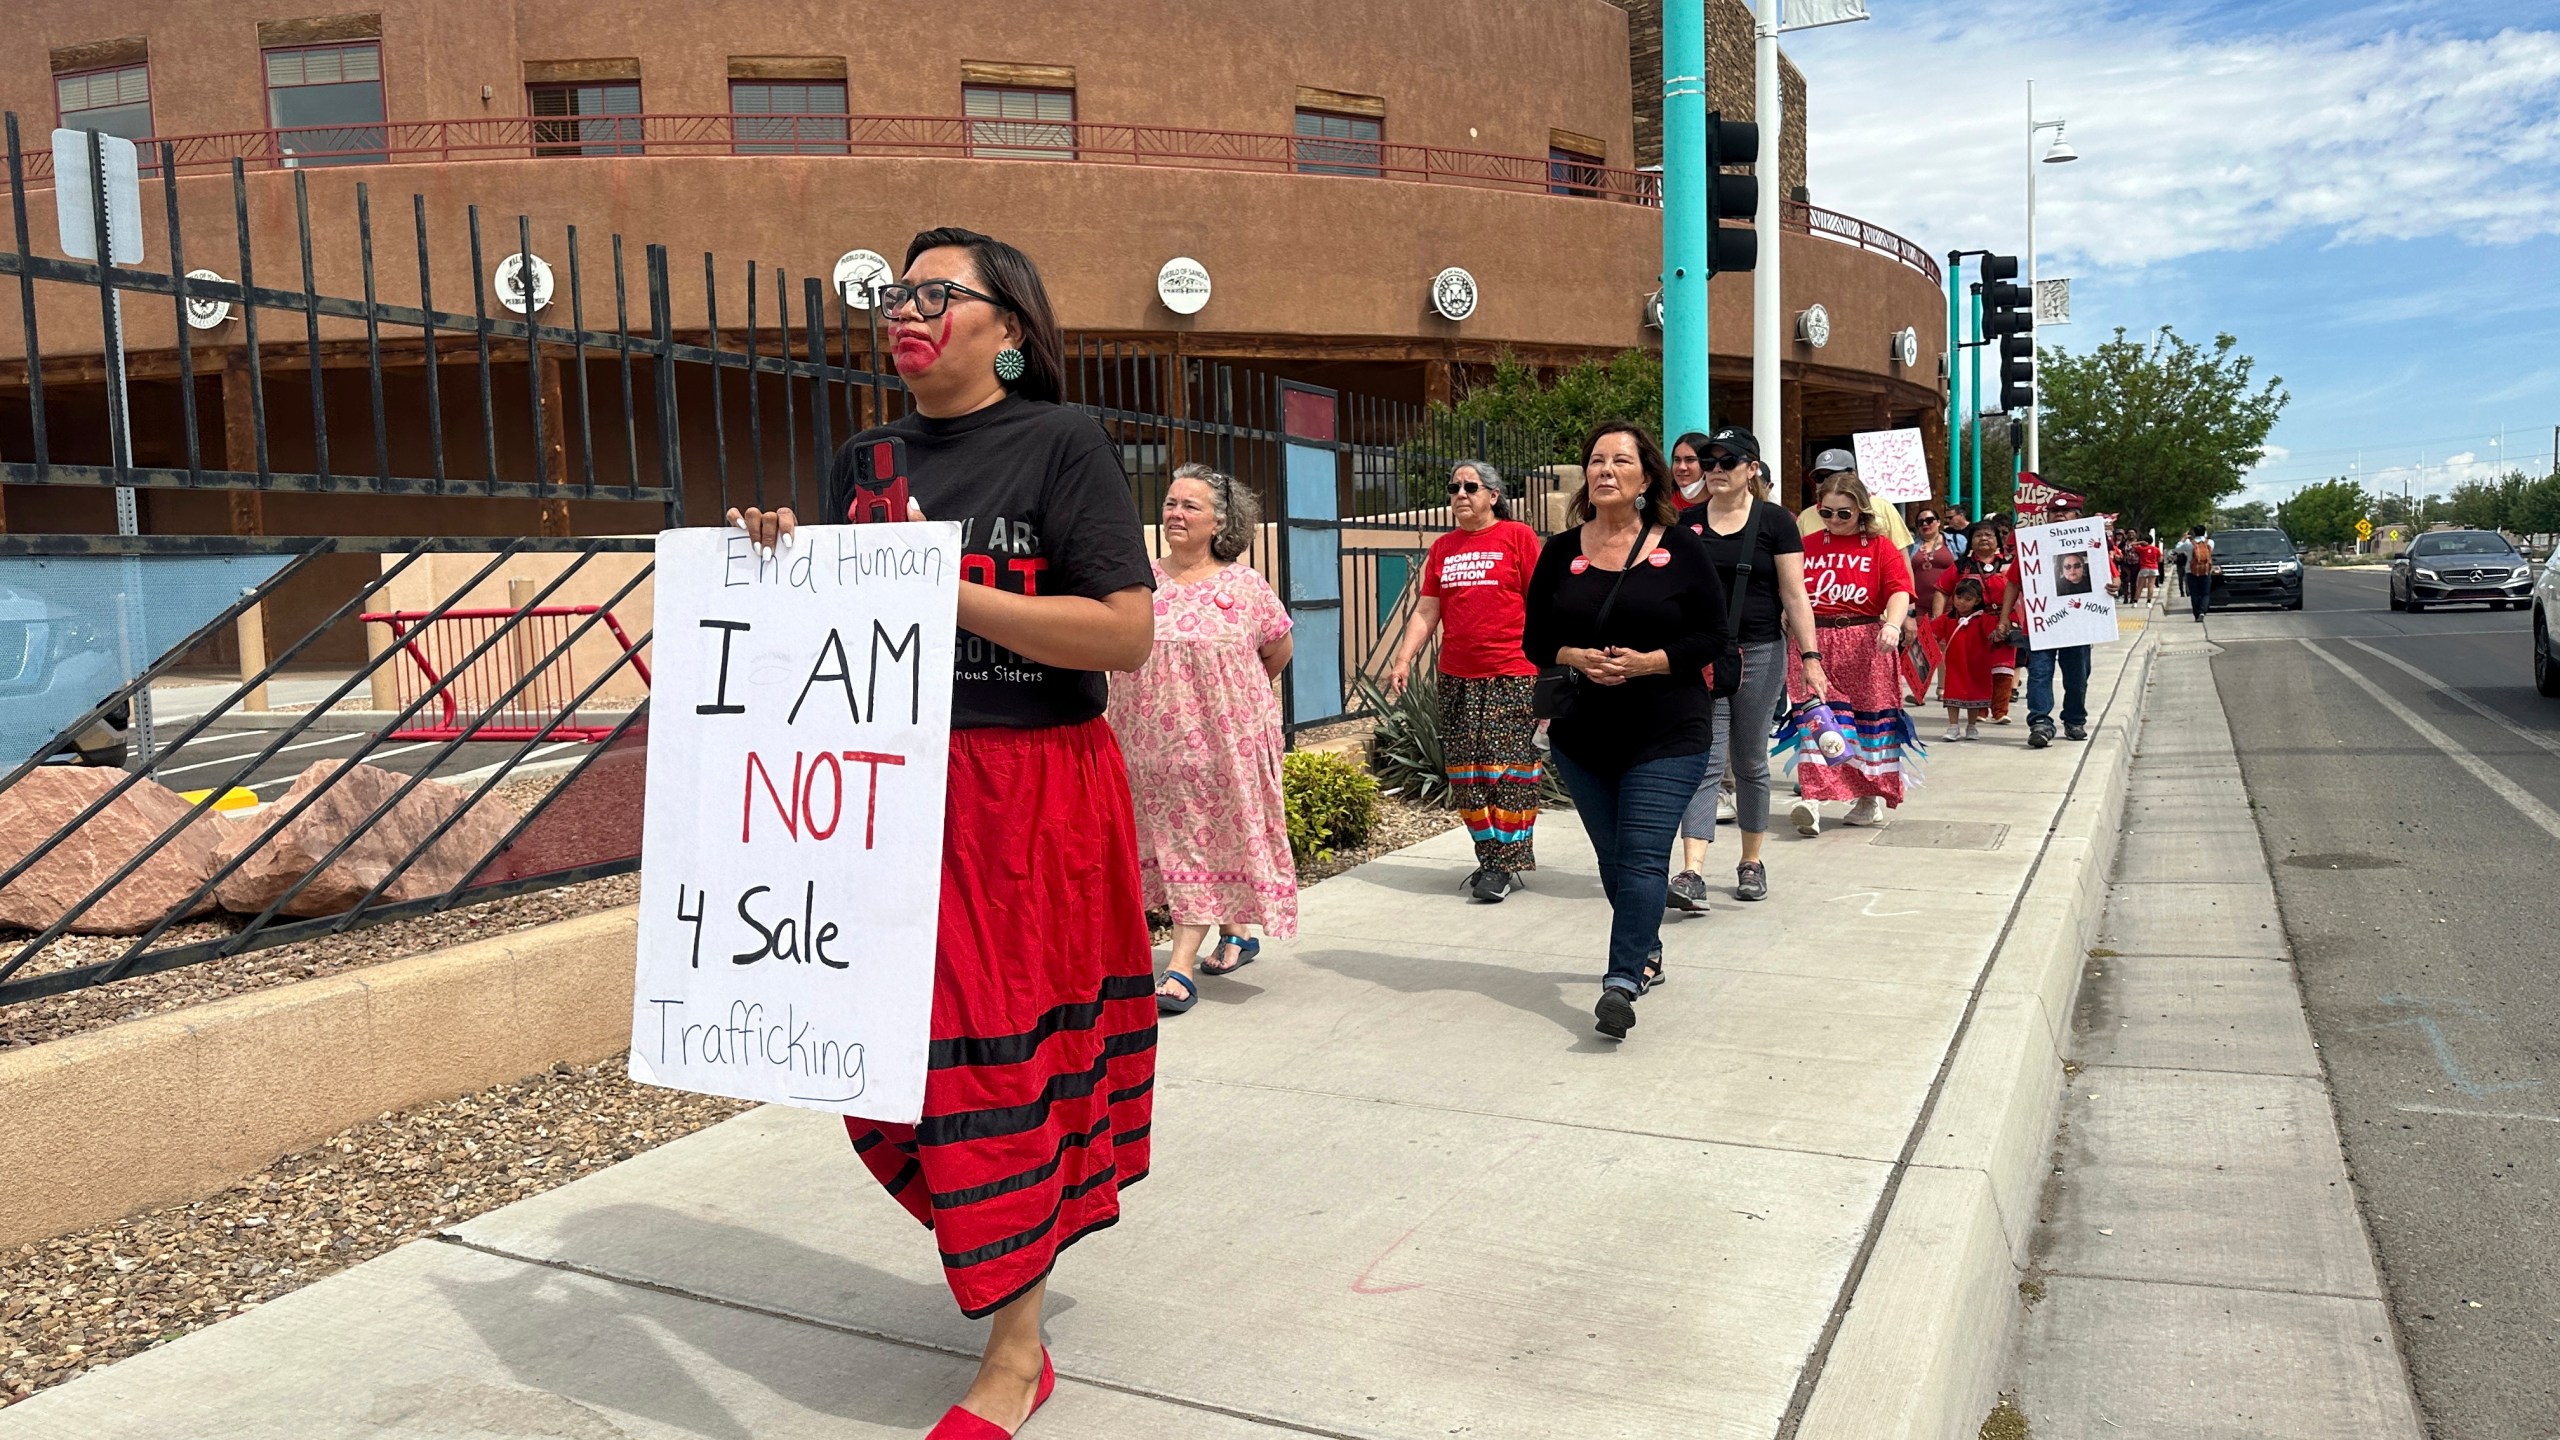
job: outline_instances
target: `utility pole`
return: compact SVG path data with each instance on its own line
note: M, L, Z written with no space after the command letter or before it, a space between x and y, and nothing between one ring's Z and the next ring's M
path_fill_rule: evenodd
M1755 23L1755 101L1753 119L1759 128L1755 173L1760 183L1753 225L1761 242L1754 272L1754 316L1752 360L1752 429L1765 455L1780 454L1784 474L1793 474L1799 457L1784 454L1780 356L1784 342L1781 258L1783 247L1780 205L1783 120L1779 67L1779 40L1784 20L1784 0L1757 0Z
M1662 318L1664 341L1664 436L1710 428L1709 380L1707 187L1713 182L1707 155L1705 10L1703 4L1671 3L1663 8Z

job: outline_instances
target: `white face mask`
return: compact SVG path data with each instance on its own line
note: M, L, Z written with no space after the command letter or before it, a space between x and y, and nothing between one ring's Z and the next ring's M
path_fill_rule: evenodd
M1707 492L1707 482L1703 475L1693 484L1685 484L1678 487L1681 494L1686 501L1694 504L1703 498Z

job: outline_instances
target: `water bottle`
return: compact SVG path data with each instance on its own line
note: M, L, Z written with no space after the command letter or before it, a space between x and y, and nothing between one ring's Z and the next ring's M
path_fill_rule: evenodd
M1806 726L1812 733L1814 743L1826 762L1837 762L1846 752L1847 742L1840 723L1826 702L1817 698L1809 703L1806 715Z
M1532 743L1536 750L1543 753L1551 751L1551 742L1549 736L1549 721L1542 719L1537 722L1533 732Z

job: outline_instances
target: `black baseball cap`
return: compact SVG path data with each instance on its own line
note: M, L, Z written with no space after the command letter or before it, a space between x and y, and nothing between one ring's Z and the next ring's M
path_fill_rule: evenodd
M1707 444L1709 448L1720 448L1730 453L1756 462L1761 459L1758 443L1752 433L1744 429L1728 426L1717 430L1708 437Z

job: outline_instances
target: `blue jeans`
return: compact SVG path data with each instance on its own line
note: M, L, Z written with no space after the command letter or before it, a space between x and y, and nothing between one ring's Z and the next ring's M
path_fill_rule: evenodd
M2201 623L2209 610L2214 576L2190 576L2188 580L2188 595L2191 602L2194 618Z
M2026 702L2029 726L2051 726L2053 718L2053 681L2058 662L2063 682L2062 723L2074 727L2085 725L2087 685L2091 667L2091 646L2083 645L2031 652Z
M1559 748L1551 756L1595 850L1602 888L1613 910L1605 985L1641 994L1645 964L1660 949L1660 929L1668 892L1670 848L1684 809L1697 790L1709 758L1705 752L1669 757L1636 765L1614 779L1593 775Z

